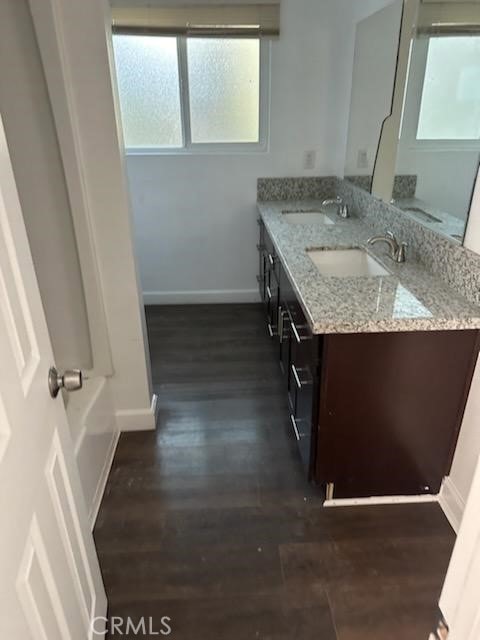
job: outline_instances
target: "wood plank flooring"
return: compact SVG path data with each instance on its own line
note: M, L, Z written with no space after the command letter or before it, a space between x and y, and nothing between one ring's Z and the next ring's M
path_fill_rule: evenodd
M439 616L436 607L455 537L438 505L432 504L323 509L320 492L307 484L291 429L276 353L266 333L262 309L258 304L184 307L149 307L147 317L154 388L159 397L160 412L157 432L122 434L94 532L112 616L130 616L135 621L152 616L154 630L161 628L161 616L170 616L174 640L426 640ZM123 638L140 637L132 632Z

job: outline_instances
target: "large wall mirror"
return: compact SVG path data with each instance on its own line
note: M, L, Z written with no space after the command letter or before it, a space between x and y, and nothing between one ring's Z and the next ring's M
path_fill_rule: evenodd
M391 34L398 25L398 2L393 2L358 25L356 54L361 56L355 63L345 176L384 200L392 202L408 216L455 241L463 242L480 161L480 2L400 0L402 13L400 35L392 81L391 108L380 127L378 148L372 165L373 146L365 157L366 138L360 140L352 123L364 121L364 135L370 129L371 144L373 145L375 127L370 125L371 113L367 114L367 103L361 109L356 98L357 86L361 81L359 68L366 64L365 50L362 44L364 31L374 27L381 13L385 20L385 27ZM390 89L386 73L381 81L383 100ZM376 98L369 107L381 117ZM391 51L386 47L384 59L391 65Z
M345 170L345 176L361 187L370 191L383 122L391 113L400 37L403 6L403 0L395 0L379 10L357 23L356 32L351 99Z

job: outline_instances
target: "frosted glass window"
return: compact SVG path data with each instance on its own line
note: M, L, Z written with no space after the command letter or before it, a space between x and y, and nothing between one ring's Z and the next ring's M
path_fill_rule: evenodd
M261 99L260 76L268 72L265 55L261 55L262 46L259 38L225 38L169 37L146 35L126 35L114 34L113 41L122 120L126 147L132 149L209 151L206 145L243 144L264 148L266 113L260 116L261 103L265 108L269 101ZM261 59L264 66L261 74Z
M417 139L432 140L476 140L480 138L480 37L476 36L467 37L435 37L430 39L417 135Z
M173 37L165 37L137 35L113 35L113 41L121 110L126 147L179 147L183 145L177 46L177 39Z
M259 139L260 63L260 39L234 39L192 38L187 41L188 73L191 133L192 143L257 143Z

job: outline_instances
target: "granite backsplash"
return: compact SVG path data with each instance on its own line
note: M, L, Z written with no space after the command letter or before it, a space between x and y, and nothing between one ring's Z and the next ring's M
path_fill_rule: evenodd
M336 193L338 179L335 177L304 177L300 178L260 178L257 182L257 200L261 202L268 201L301 200L312 200L310 199L322 200L335 197Z

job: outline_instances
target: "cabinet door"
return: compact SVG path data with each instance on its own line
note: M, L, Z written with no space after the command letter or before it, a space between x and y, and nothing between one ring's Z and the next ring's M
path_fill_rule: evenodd
M274 338L278 336L280 293L279 283L273 269L269 267L267 276L266 293L267 317L267 326L270 337Z
M269 235L267 230L265 229L264 237L264 241L268 266L270 270L274 273L277 279L278 283L280 279L280 274L281 264L278 258L276 250L272 240Z
M289 307L294 299L294 294L290 283L283 267L280 264L280 294L279 317L279 354L280 368L284 377L286 389L288 387L291 353L291 324L289 311Z
M334 484L334 498L367 497L371 496L437 494L443 479L449 472L479 349L479 333L475 330L331 335L326 336L318 433L317 481Z
M258 219L259 231L259 241L257 245L259 264L259 269L257 279L261 301L266 305L267 299L266 289L267 283L267 275L268 271L267 262L267 255L265 241L265 233L266 233L264 225L261 219Z
M291 333L290 316L286 307L285 308L285 303L281 302L279 309L279 358L280 368L285 382L285 386L288 390L289 375L291 356Z

